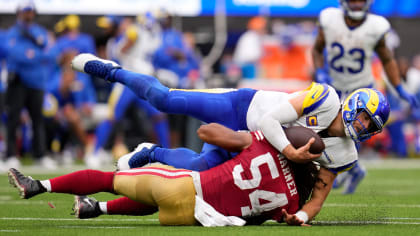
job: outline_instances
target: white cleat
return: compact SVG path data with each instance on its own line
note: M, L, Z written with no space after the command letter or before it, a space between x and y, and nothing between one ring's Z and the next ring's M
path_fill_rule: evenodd
M116 68L120 68L122 67L118 64L116 62L99 58L92 54L87 53L83 53L78 55L72 60L72 68L77 71L85 73L108 80L112 81L112 75L111 71Z
M122 171L131 169L129 162L132 156L136 153L144 149L144 148L149 149L157 145L155 144L145 142L147 143L142 143L140 144L131 152L122 156L118 159L117 166L117 170Z

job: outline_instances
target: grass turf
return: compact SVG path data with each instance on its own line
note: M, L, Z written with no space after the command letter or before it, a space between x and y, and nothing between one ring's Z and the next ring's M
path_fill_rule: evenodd
M44 194L28 200L23 200L18 197L17 190L9 186L6 175L0 175L0 235L111 235L115 236L135 234L140 235L240 235L312 235L399 235L420 235L420 162L416 161L403 168L394 168L394 165L370 165L376 168L368 168L368 174L354 195L342 195L339 190L333 190L326 202L322 211L316 218L312 227L293 227L272 222L268 222L261 226L211 228L197 227L164 227L159 225L156 214L148 217L118 216L102 216L96 219L84 220L79 220L70 215L74 196L62 194ZM97 200L107 200L116 198L117 196L105 193L93 195ZM33 174L33 178L44 179L53 177L59 174ZM48 202L52 203L56 208L49 207ZM31 175L30 170L22 173Z

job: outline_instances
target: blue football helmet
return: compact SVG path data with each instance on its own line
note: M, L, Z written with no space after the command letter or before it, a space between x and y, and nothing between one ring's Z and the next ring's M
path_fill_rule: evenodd
M364 141L368 139L372 136L382 131L384 125L388 119L390 111L390 106L382 93L375 89L366 88L362 88L355 91L349 95L343 104L342 111L342 116L343 120L346 130L347 135L351 137L355 142L360 142ZM369 127L364 127L358 117L362 112L366 112L371 119L371 123ZM361 131L357 132L354 126L354 122L359 122L363 127Z
M366 17L368 11L371 5L373 0L365 0L365 2L362 6L358 3L350 3L350 1L348 0L339 0L341 6L344 10L345 14L352 19L357 20L361 20Z

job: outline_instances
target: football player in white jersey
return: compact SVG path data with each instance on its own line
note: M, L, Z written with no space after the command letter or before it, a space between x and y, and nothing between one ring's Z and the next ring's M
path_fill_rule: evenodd
M218 123L235 130L261 130L268 141L286 157L296 162L306 162L314 160L320 163L321 167L319 176L322 181L317 183L311 198L303 207L299 214L293 215L286 215L286 223L294 225L301 225L312 219L321 209L324 202L330 191L337 172L351 168L357 161L357 151L353 141L358 142L364 141L373 135L382 131L383 127L389 116L389 105L381 92L374 89L360 89L351 94L342 105L335 90L331 87L325 84L314 83L305 90L290 94L285 93L250 89L207 89L203 90L171 89L162 85L155 77L131 72L123 69L116 63L98 58L90 54L80 54L73 60L72 65L75 70L87 73L111 82L119 82L130 88L139 97L146 100L162 112L189 115L208 123ZM315 130L322 137L326 147L322 154L311 154L308 149L315 139L311 139L304 147L296 149L291 145L284 132L283 126L302 126ZM149 161L160 161L161 153L167 151L155 146L143 146L130 153L125 159L127 168L132 168ZM226 153L226 158L213 159L213 157L204 160L205 164L210 168L232 157L232 153ZM180 159L181 155L177 155L176 161Z
M385 72L390 82L395 88L401 98L407 101L413 107L418 107L419 103L415 96L409 93L403 88L398 67L391 51L386 47L385 36L390 29L390 24L384 17L368 13L372 0L340 0L340 4L341 8L328 8L321 11L319 18L319 30L312 53L316 73L315 80L320 83L326 83L332 85L337 91L342 101L351 93L357 89L362 88L372 88L374 85L374 79L371 69L371 60L375 52L378 55L382 63ZM365 169L357 163L352 169L341 176L339 183L347 183L343 193L348 194L354 193L358 183L365 177ZM324 49L326 53L326 58L324 58ZM328 64L324 66L324 61ZM327 72L325 68L329 68Z

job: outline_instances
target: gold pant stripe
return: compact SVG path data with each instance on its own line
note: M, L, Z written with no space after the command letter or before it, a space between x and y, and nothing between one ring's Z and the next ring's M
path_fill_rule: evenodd
M196 194L192 178L188 174L190 171L185 170L175 171L176 169L170 166L162 165L155 165L151 167L138 168L138 172L133 171L131 172L123 171L117 173L114 179L114 189L117 193L128 197L133 200L138 201L145 204L159 207L159 220L162 225L194 225L198 224L194 217L195 197ZM159 171L156 170L158 166Z

